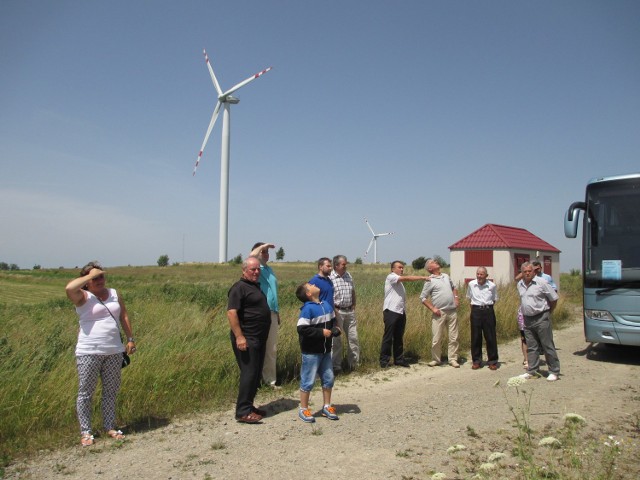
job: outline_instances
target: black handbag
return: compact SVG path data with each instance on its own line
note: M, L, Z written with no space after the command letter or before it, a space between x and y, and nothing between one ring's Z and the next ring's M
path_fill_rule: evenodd
M124 368L130 364L131 360L127 353L126 352L122 352L122 356L123 358L121 368Z

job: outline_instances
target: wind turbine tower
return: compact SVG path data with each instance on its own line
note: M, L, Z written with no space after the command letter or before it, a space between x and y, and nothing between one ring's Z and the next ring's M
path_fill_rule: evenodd
M215 75L207 54L205 49L203 51L208 69L215 88L218 94L218 101L216 105L196 162L193 172L194 177L203 153L222 106L224 110L223 117L221 152L220 206L219 258L219 263L227 262L228 229L229 174L230 152L230 105L239 103L239 99L230 95L240 88L268 72L273 67L270 67L250 77L234 86L225 92L222 91Z
M372 245L374 249L374 263L377 263L377 241L378 237L391 235L395 232L378 233L376 234L369 223L365 217L365 222L372 234L372 238L366 251L363 257L367 258L366 257L370 250Z

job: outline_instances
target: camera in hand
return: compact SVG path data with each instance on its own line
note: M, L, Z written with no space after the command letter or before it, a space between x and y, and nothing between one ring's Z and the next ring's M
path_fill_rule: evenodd
M337 327L334 326L331 330L332 337L337 337L341 335L341 330Z

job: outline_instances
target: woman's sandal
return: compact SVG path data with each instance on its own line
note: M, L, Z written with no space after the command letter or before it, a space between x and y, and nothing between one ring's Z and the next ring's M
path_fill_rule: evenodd
M90 446L94 445L94 437L91 433L86 433L81 435L81 444L84 448L86 446Z
M119 440L124 440L125 438L125 436L122 431L118 430L109 430L107 433L108 436L114 439Z

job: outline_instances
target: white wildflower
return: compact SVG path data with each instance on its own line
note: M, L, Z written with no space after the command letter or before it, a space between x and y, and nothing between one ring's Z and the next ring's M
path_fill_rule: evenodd
M439 472L437 473L436 473L431 476L431 480L446 480L446 474Z
M488 461L490 462L494 462L499 461L507 457L506 456L504 453L500 452L494 452L488 457Z
M489 472L495 470L497 467L498 466L494 463L484 463L479 466L479 470L483 472Z
M622 440L617 440L614 435L609 435L608 438L611 442L606 441L605 440L604 445L608 447L614 446L616 447L621 445Z
M519 376L515 376L508 379L507 384L508 387L518 387L523 385L526 383L526 379L523 378Z
M586 419L580 415L572 413L568 413L564 415L564 421L566 425L571 424L580 425L582 425L586 424Z
M557 439L554 437L548 436L550 437L545 437L540 440L538 444L540 446L555 448L561 447L561 442Z
M457 444L452 446L447 449L447 453L449 454L458 453L456 452L467 450L467 446L461 444Z

